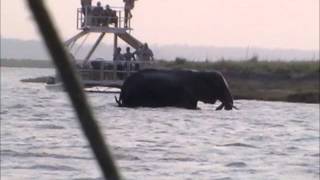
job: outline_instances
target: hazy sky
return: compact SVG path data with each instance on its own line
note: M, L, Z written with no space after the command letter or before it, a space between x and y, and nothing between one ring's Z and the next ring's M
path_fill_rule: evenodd
M319 50L319 0L137 0L133 14L134 18L132 23L134 30L133 34L139 39L154 44L182 44L208 46L254 46L270 48L291 48L315 50ZM32 39L40 39L24 0L1 0L1 37L7 38ZM53 16L63 38L66 39L77 33L76 26L76 8L80 6L80 0L46 0L48 6ZM122 5L122 0L101 0L103 5L108 3L114 6Z

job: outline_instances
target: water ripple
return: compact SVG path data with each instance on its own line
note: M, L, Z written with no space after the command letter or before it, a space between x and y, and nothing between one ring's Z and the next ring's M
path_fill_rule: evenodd
M258 148L257 146L241 143L229 143L231 144L217 145L218 146L223 146L227 147L230 146L239 147L254 148Z
M240 168L245 167L248 165L246 163L242 162L234 162L230 163L224 166L229 167L235 167Z
M220 180L243 179L319 179L319 105L276 102L238 100L234 103L240 107L241 111L214 111L215 105L199 103L200 110L188 110L176 108L118 108L114 100L114 95L106 94L88 94L89 101L93 106L93 110L108 144L112 147L112 152L124 178L129 180L144 179L211 179ZM48 91L43 84L22 84L19 79L52 75L55 70L49 69L27 69L5 68L1 67L1 75L5 74L1 80L1 141L1 179L85 179L98 180L102 178L89 145L81 130L69 100L64 91Z
M57 171L78 171L78 169L67 166L60 166L62 165L58 166L44 165L34 165L32 166L28 167L18 166L11 167L14 169L23 169L38 170L36 171L40 170Z
M62 126L51 124L45 124L43 125L36 125L35 128L42 129L50 129L55 130L66 129Z
M46 158L63 159L72 159L87 160L91 160L95 158L86 157L74 156L69 155L65 155L49 153L43 153L45 152L40 153L24 152L20 152L9 150L1 150L1 155L4 156L8 156L16 158L16 157L23 158Z

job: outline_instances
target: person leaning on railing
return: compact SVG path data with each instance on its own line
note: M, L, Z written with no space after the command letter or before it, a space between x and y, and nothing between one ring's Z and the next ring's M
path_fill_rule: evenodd
M103 12L104 21L104 25L108 26L108 24L113 23L114 23L114 26L117 27L118 25L118 18L116 14L116 11L112 10L109 5L106 5L106 7Z

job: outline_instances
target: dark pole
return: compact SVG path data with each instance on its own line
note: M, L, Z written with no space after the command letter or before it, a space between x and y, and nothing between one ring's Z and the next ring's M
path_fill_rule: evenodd
M29 5L32 12L37 23L44 40L51 55L55 65L59 72L65 88L70 98L77 115L83 131L87 138L104 175L105 179L116 180L120 179L120 175L118 172L111 155L106 145L96 122L91 111L87 101L81 85L69 59L69 56L66 52L63 45L60 40L52 22L44 6L43 1L39 0L28 0Z

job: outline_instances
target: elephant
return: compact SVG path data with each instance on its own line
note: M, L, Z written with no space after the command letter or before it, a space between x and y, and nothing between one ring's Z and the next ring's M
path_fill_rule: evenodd
M171 106L190 109L197 109L197 102L200 101L207 103L214 104L218 100L223 103L217 107L216 110L220 110L224 108L226 110L231 110L236 107L233 104L233 98L231 94L226 80L220 72L214 71L207 72L188 70L170 70L148 69L144 69L133 74L125 80L121 88L119 99L115 96L115 100L119 107L160 107Z

